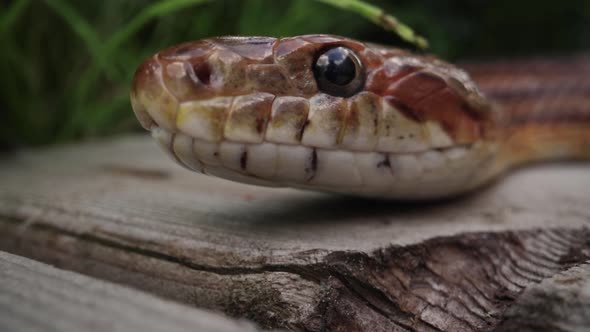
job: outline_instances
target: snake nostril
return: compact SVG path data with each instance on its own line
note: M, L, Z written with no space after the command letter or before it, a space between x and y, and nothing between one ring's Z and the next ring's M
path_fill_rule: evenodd
M200 81L207 86L210 82L211 74L211 69L210 65L206 62L205 62L198 64L193 67L195 74Z

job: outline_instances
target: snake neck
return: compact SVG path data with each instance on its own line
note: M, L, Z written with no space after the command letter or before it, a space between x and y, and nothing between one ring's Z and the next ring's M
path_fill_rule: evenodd
M510 167L532 162L553 160L590 159L590 56L503 62L470 63L463 65L478 84L483 93L496 103L500 111L497 126L501 144L500 154L498 159L502 167Z

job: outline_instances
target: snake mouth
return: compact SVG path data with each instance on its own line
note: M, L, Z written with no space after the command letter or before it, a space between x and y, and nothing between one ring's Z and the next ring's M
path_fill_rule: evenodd
M242 183L274 187L291 187L332 192L353 192L364 195L381 195L385 193L392 197L413 198L426 198L462 190L469 184L472 174L480 170L481 166L488 162L490 147L481 143L428 150L417 152L395 153L367 152L302 146L270 142L252 143L223 140L215 142L189 136L179 132L172 132L155 125L150 130L152 135L173 160L189 170Z
M482 141L457 144L435 123L419 123L411 120L384 99L371 93L362 92L351 98L340 98L318 93L310 98L282 96L259 92L236 96L219 96L181 101L162 83L159 68L148 64L143 70L145 75L135 82L131 97L134 112L141 123L178 164L194 171L242 183L274 187L289 187L366 195L385 195L406 199L437 197L462 191L471 186L472 174L478 171L492 154L490 146Z

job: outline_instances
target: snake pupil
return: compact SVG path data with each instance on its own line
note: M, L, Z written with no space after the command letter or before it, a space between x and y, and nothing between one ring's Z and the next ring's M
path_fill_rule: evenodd
M318 66L324 77L329 81L337 85L347 85L355 76L356 69L353 60L349 58L347 52L343 50L340 46L339 48L333 49L323 54L318 60Z
M352 95L360 90L364 82L364 78L361 74L362 69L360 62L352 50L339 46L330 49L321 54L317 59L314 65L314 74L320 90L325 93L337 96L348 96Z

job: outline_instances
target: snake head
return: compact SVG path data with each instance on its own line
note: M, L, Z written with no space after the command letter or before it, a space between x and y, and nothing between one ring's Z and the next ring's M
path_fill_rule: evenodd
M465 166L474 154L477 161L491 156L489 138L492 110L466 73L440 60L331 35L308 35L281 39L262 37L229 37L208 39L179 45L163 50L141 64L134 77L131 95L132 106L141 124L160 140L178 162L193 170L243 182L273 186L286 186L352 193L418 196L422 191L428 196L438 196L437 191L456 192L467 187L469 172L475 172L476 165ZM444 178L461 169L460 179L451 181ZM427 176L434 185L417 185ZM450 185L450 189L439 189L445 182Z

